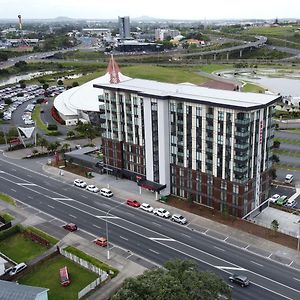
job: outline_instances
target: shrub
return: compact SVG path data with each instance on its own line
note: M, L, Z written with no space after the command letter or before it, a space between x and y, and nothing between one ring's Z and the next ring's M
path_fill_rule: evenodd
M47 128L48 130L52 131L56 131L58 128L56 124L49 124Z

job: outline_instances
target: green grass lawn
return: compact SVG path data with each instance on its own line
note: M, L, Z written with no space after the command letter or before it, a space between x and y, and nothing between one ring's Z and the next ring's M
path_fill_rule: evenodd
M36 242L31 241L31 240L24 237L21 233L17 233L7 238L0 243L0 251L15 261L19 263L22 262L27 262L32 259L40 255L48 249Z
M245 92L262 93L266 92L264 88L254 84L250 83L247 83L243 86L242 91Z
M16 206L15 200L13 198L6 194L2 193L0 193L0 200L8 203L12 205Z
M38 266L31 272L23 277L18 281L19 283L34 286L49 288L48 297L49 295L49 300L67 300L78 299L78 292L86 286L97 278L97 275L83 268L62 256L59 255L49 260L44 262ZM59 269L65 266L67 266L71 282L71 283L68 287L64 287L60 284Z
M138 78L152 80L161 81L159 82L179 83L188 82L196 84L201 84L210 80L206 77L203 77L190 70L187 68L163 67L151 65L137 65L133 66L121 67L121 71L123 74L133 78Z

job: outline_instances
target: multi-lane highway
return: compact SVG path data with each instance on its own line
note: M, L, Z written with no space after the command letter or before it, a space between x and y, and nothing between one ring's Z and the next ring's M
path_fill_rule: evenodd
M65 183L25 168L1 158L0 163L0 190L31 206L66 222L74 222L82 229L96 236L105 234L106 222L108 222L109 230L109 242L129 250L154 262L160 264L175 257L195 260L201 269L215 272L228 281L228 275L236 272L247 275L253 284L248 288L233 287L234 299L300 299L300 272L296 270L246 251L192 230L190 226L181 226L134 208L121 204L124 199L107 199L102 197L74 187L71 182ZM113 207L110 213L106 219L107 212Z

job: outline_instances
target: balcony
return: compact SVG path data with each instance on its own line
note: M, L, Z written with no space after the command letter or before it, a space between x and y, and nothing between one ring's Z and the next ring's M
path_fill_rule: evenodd
M212 114L208 114L207 112L206 117L208 119L213 119L214 115Z
M235 143L234 146L236 149L244 149L244 150L249 148L249 144L247 143L243 144L239 144Z
M250 119L248 118L244 118L246 119L236 119L235 122L236 124L241 125L246 125L250 123Z
M248 138L250 134L248 130L248 132L242 132L236 131L235 134L236 136L241 137L247 137Z
M234 172L242 173L246 173L248 170L248 166L239 167L235 166L234 167Z

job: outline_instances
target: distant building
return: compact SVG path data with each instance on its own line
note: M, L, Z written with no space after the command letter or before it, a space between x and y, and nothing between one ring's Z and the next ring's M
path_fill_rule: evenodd
M166 29L155 29L155 40L159 40L162 41L168 38L172 38L171 39L179 35L180 35L180 31L176 30Z
M35 287L19 284L12 282L0 280L0 299L3 300L25 299L28 300L48 300L48 288Z
M116 48L114 49L120 52L144 52L142 51L148 52L164 51L164 46L161 44L154 43L140 42L133 40L126 40L119 42Z
M127 39L131 37L130 34L130 21L129 16L124 16L126 17L118 17L119 30L120 38L123 39Z
M82 29L82 30L85 35L86 33L91 34L96 34L96 35L101 37L104 38L110 38L111 36L111 30L107 28L86 28Z

